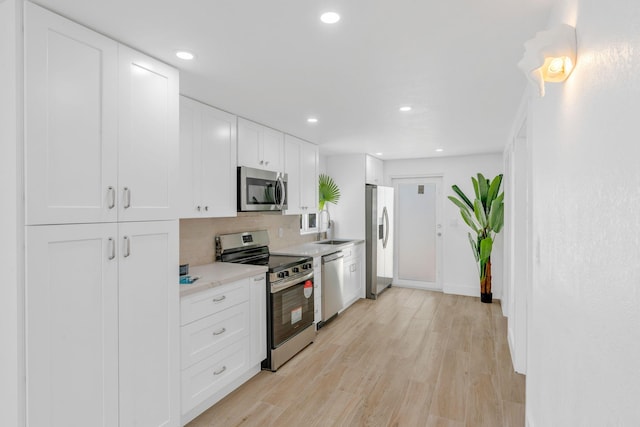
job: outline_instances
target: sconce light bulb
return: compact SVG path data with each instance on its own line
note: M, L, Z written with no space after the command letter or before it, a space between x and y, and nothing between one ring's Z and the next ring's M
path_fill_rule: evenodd
M562 72L563 72L564 68L564 58L555 58L551 60L551 61L548 68L549 72L555 74Z

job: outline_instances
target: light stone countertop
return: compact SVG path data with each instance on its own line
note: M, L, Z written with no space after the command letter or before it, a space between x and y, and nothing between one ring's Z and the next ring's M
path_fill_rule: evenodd
M258 275L267 271L267 266L263 266L239 264L219 262L199 266L189 267L189 276L197 276L201 277L192 284L180 284L180 296L182 297L212 288L247 278Z
M294 255L315 257L327 255L343 249L349 246L363 244L365 240L355 239L347 243L335 244L322 244L315 242L311 242L289 247L279 249L272 252L273 254L282 255ZM343 241L348 239L339 239Z

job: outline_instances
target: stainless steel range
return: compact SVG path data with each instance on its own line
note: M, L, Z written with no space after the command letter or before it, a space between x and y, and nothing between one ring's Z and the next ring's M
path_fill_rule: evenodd
M268 266L267 307L267 358L262 364L262 368L275 371L287 361L308 345L313 342L316 334L314 325L313 260L309 257L281 255L270 255L268 245L270 241L266 230L222 235L216 237L217 256L219 261Z

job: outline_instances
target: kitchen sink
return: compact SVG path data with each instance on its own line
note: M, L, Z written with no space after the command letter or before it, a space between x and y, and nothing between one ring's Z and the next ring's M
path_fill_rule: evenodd
M330 239L332 240L328 240L315 242L314 243L318 244L337 245L345 244L354 242L352 241L354 240L338 239Z

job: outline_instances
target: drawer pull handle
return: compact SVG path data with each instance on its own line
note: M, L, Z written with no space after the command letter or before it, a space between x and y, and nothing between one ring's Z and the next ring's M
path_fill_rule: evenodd
M254 278L254 282L257 282L264 281L265 277L261 276L262 277L258 277Z
M226 296L224 295L220 297L218 297L213 299L213 302L220 302L226 299Z
M213 375L219 375L223 373L225 370L226 372L226 366L223 366L220 370L216 371L214 371Z
M214 330L213 335L220 335L226 332L226 328L223 327L223 328L217 331L215 331Z

